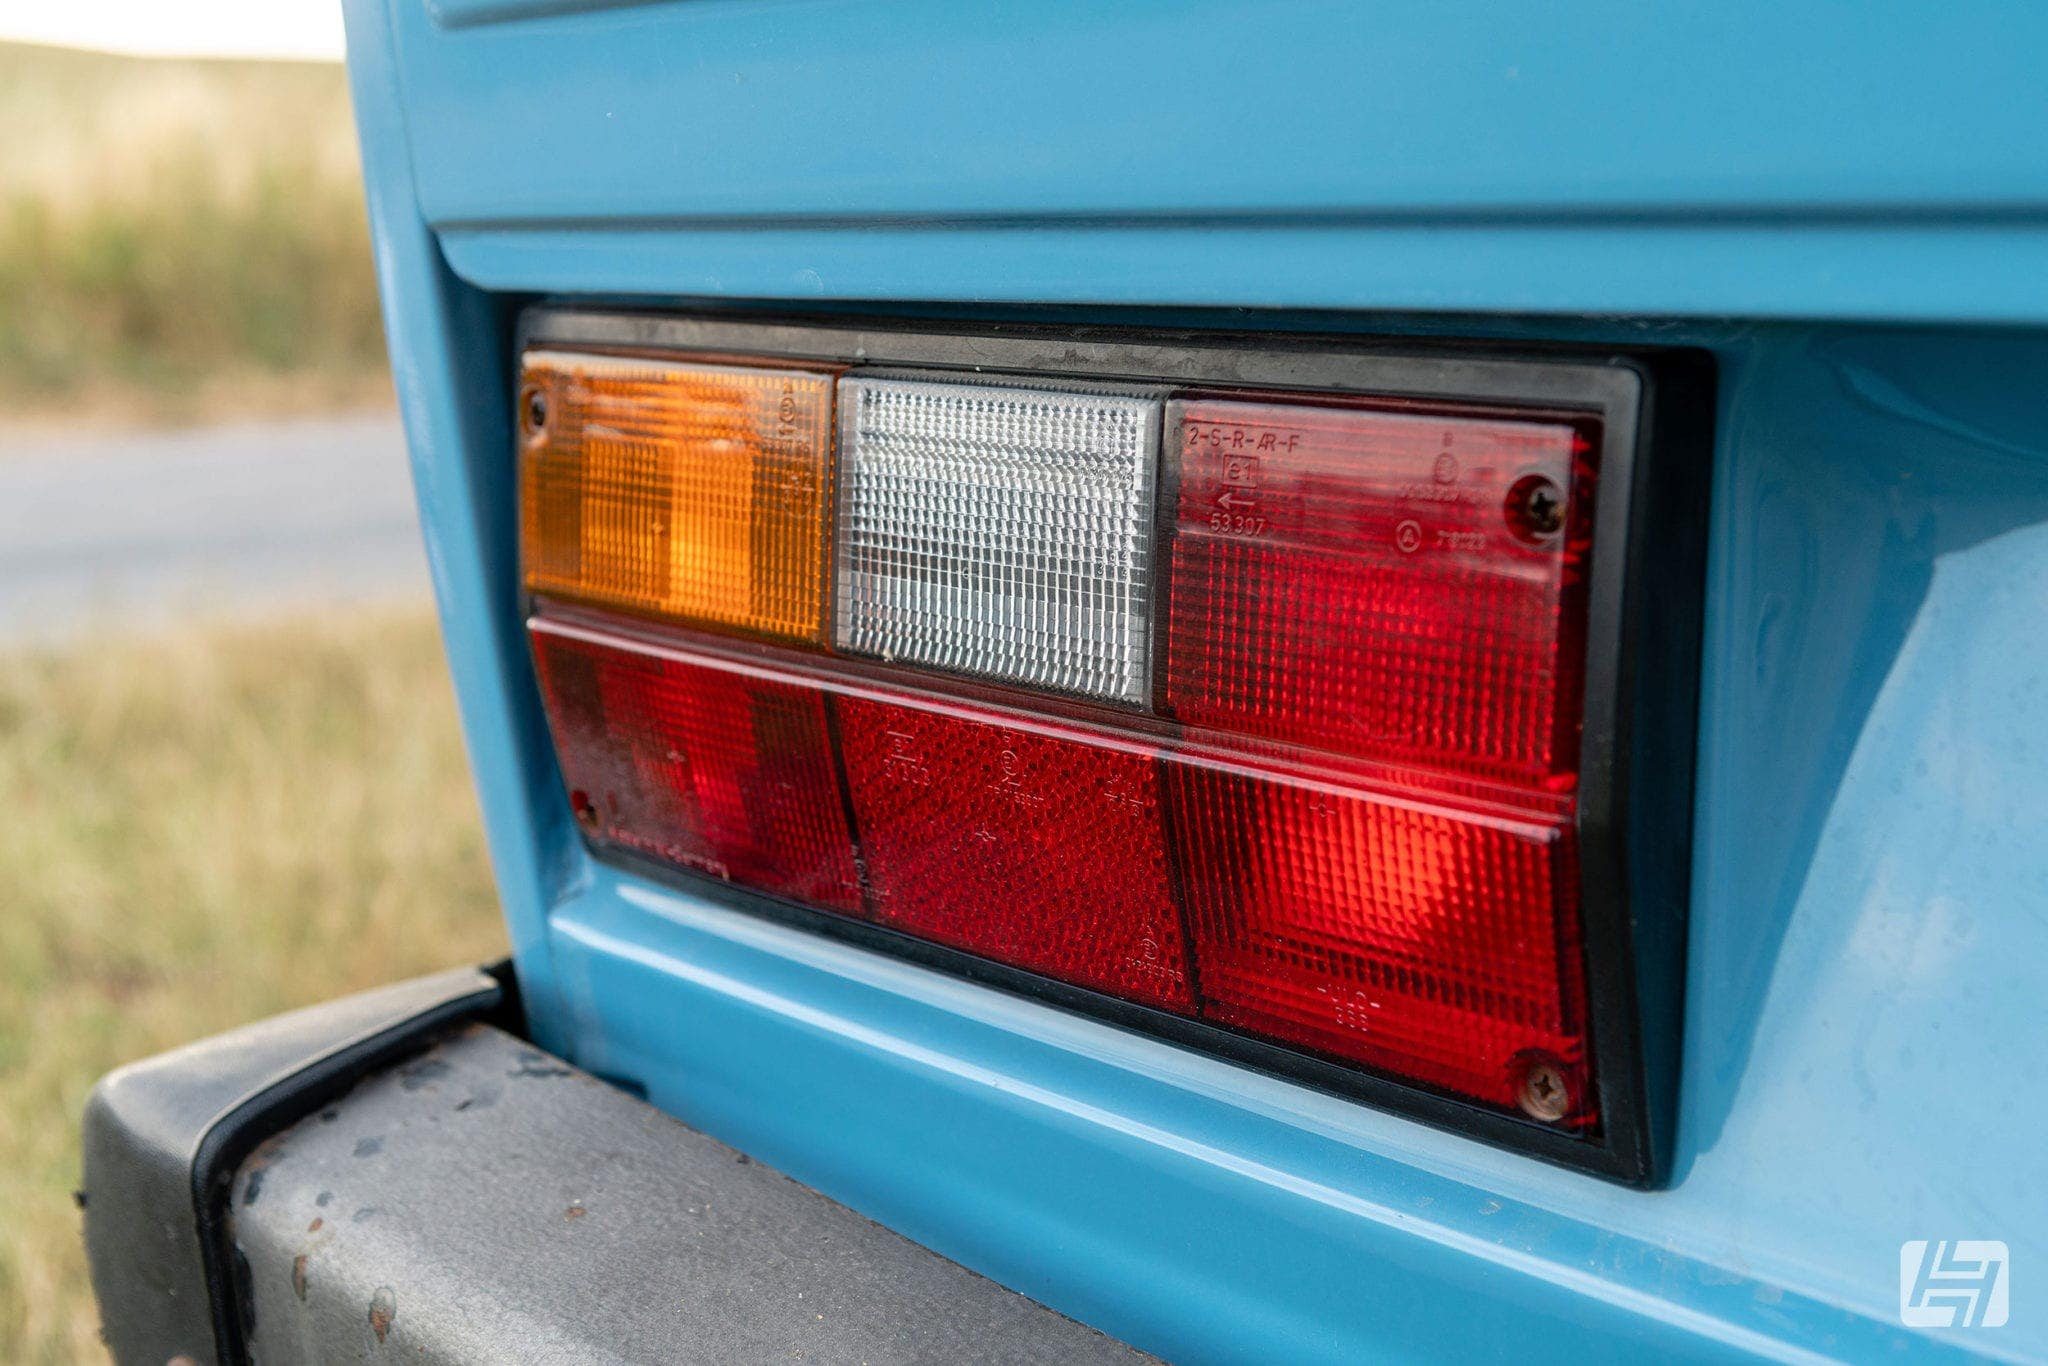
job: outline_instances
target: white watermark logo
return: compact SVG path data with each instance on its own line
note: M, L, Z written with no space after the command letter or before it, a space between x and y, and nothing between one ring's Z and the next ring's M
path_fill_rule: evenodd
M1988 1328L2006 1325L2009 1314L2009 1252L2005 1242L1986 1240L1917 1240L1904 1243L1899 1253L1900 1317L1905 1326L1921 1328Z

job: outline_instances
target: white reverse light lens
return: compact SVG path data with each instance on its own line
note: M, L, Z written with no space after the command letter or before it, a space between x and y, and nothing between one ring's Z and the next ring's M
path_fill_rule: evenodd
M1141 395L848 377L840 382L840 490L837 545L837 645L846 651L1083 695L1141 703L1147 695L1153 484L1161 402Z

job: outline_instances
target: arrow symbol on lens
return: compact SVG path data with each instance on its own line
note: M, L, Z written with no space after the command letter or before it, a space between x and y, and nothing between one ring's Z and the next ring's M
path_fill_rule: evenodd
M1256 506L1256 500L1225 489L1215 500L1217 505L1227 510L1241 508L1251 508Z

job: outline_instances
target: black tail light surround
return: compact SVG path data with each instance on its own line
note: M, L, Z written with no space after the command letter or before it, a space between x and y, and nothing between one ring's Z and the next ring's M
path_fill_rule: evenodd
M1647 1186L1666 1178L1676 1084L1713 374L1702 353L1137 329L690 316L539 306L521 316L517 337L522 599L567 803L595 854L734 906L972 978L1607 1178Z

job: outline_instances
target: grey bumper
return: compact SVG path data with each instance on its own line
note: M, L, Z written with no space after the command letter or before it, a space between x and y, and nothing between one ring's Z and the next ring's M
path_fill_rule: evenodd
M87 1241L109 1342L121 1362L207 1361L664 1362L1144 1361L1150 1359L914 1244L482 1021L501 1001L496 980L474 971L429 978L289 1015L110 1074L86 1112Z

